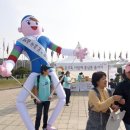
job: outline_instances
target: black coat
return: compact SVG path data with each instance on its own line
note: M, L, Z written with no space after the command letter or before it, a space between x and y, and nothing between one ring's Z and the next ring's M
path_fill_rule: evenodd
M117 86L113 95L121 95L123 99L124 97L125 101L125 104L123 105L121 105L121 110L120 108L121 111L125 110L126 112L125 117L124 115L123 121L128 124L130 124L130 80L126 79L124 80L117 85L119 86Z
M59 80L63 79L62 80L61 83L63 86L64 78L62 79L63 76L65 75L63 75L59 77Z

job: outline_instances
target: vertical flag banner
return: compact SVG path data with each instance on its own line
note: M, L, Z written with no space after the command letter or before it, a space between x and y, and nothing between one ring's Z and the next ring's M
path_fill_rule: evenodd
M122 58L122 52L120 52L119 57L120 58Z
M111 60L111 53L109 51L109 60Z
M100 60L100 53L98 51L98 57Z
M53 62L53 59L54 51L51 51L51 62Z
M3 38L3 60L4 62L4 58L5 46L5 40Z
M8 42L7 48L6 51L8 55L9 52L9 44Z
M93 50L93 57L95 57L95 54Z
M55 51L51 51L51 56L53 59L54 52Z
M105 51L104 52L104 60L106 58Z
M3 39L3 51L5 51L5 41Z
M126 59L128 59L128 52L126 52Z
M116 59L116 51L114 55L115 61Z
M78 42L78 43L76 47L76 50L78 48L82 48L79 41Z

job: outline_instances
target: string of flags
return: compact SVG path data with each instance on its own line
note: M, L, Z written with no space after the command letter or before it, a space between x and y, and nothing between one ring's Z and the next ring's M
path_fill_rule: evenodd
M57 58L61 57L60 56L60 54L56 52L55 52L52 50L51 53L51 62L53 62L54 53L57 53L56 54ZM62 55L62 58L64 58L64 55Z
M108 60L115 59L116 60L120 58L120 59L125 58L123 59L128 59L129 55L128 56L128 52L119 51L121 52L119 53L118 54L115 50L115 53L111 53L110 50L108 54L104 51L102 54L99 50L96 54L93 50L92 55L90 51L90 55L94 58L94 57L98 57L100 60L101 58L105 60L106 59L110 59ZM5 44L5 40L3 38L3 44L1 49L4 54L6 51L6 54L9 54L10 50L10 48L9 43ZM58 59L60 56L63 58L64 58L64 55L61 55L55 52L53 51L51 51L51 58L53 61L54 53L56 53ZM80 45L79 41L78 44L79 45ZM12 48L11 49L12 51Z
M93 50L92 55L90 52L90 54L93 58L97 58L96 57L100 59L105 59L103 60L107 59L112 60L116 60L124 58L124 59L128 59L128 52L124 52L123 54L122 50L120 53L115 52L113 53L110 52L106 53L105 51L102 53L99 52L99 50L96 54ZM61 55L57 53L53 51L51 51L51 57L53 60L54 53L56 53L57 58L61 57L60 56L63 58L64 58L64 55L62 55L62 57Z
M0 50L2 50L2 52L4 55L6 51L7 56L10 52L10 50L9 41L7 44L3 38L2 48L1 46ZM13 47L14 48L15 42L14 40L13 42L13 46L12 48L11 46L11 51Z
M114 54L110 52L108 54L108 59L111 60L113 56L113 59L117 60L118 58L123 59L121 58L128 59L128 52L124 52L124 56L122 50L119 54L116 52ZM107 58L106 56L107 52L106 54L104 50L103 55L102 57L101 54L98 50L98 53L95 53L93 50L92 56L93 58L96 57L100 58L99 59L103 58L106 59ZM91 54L90 53L90 55L91 55ZM96 55L97 55L98 56L96 56Z
M9 52L9 42L6 47L5 40L3 40L3 45L2 46L3 54L6 50L7 55Z

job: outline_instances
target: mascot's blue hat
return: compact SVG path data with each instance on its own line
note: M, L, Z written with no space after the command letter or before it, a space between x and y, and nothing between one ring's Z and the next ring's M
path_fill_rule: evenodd
M33 17L35 17L31 15L27 15L23 17L21 21L21 22L26 18L32 16Z

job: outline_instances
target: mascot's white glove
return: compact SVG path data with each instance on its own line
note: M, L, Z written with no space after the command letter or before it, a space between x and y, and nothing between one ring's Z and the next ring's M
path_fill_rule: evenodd
M82 49L80 48L79 48L74 51L74 55L79 59L81 60L79 61L84 61L82 60L86 58L85 57L87 54L87 48Z
M7 77L11 76L12 73L10 73L12 72L7 69L7 63L5 62L4 61L2 65L0 65L0 75L3 77Z

